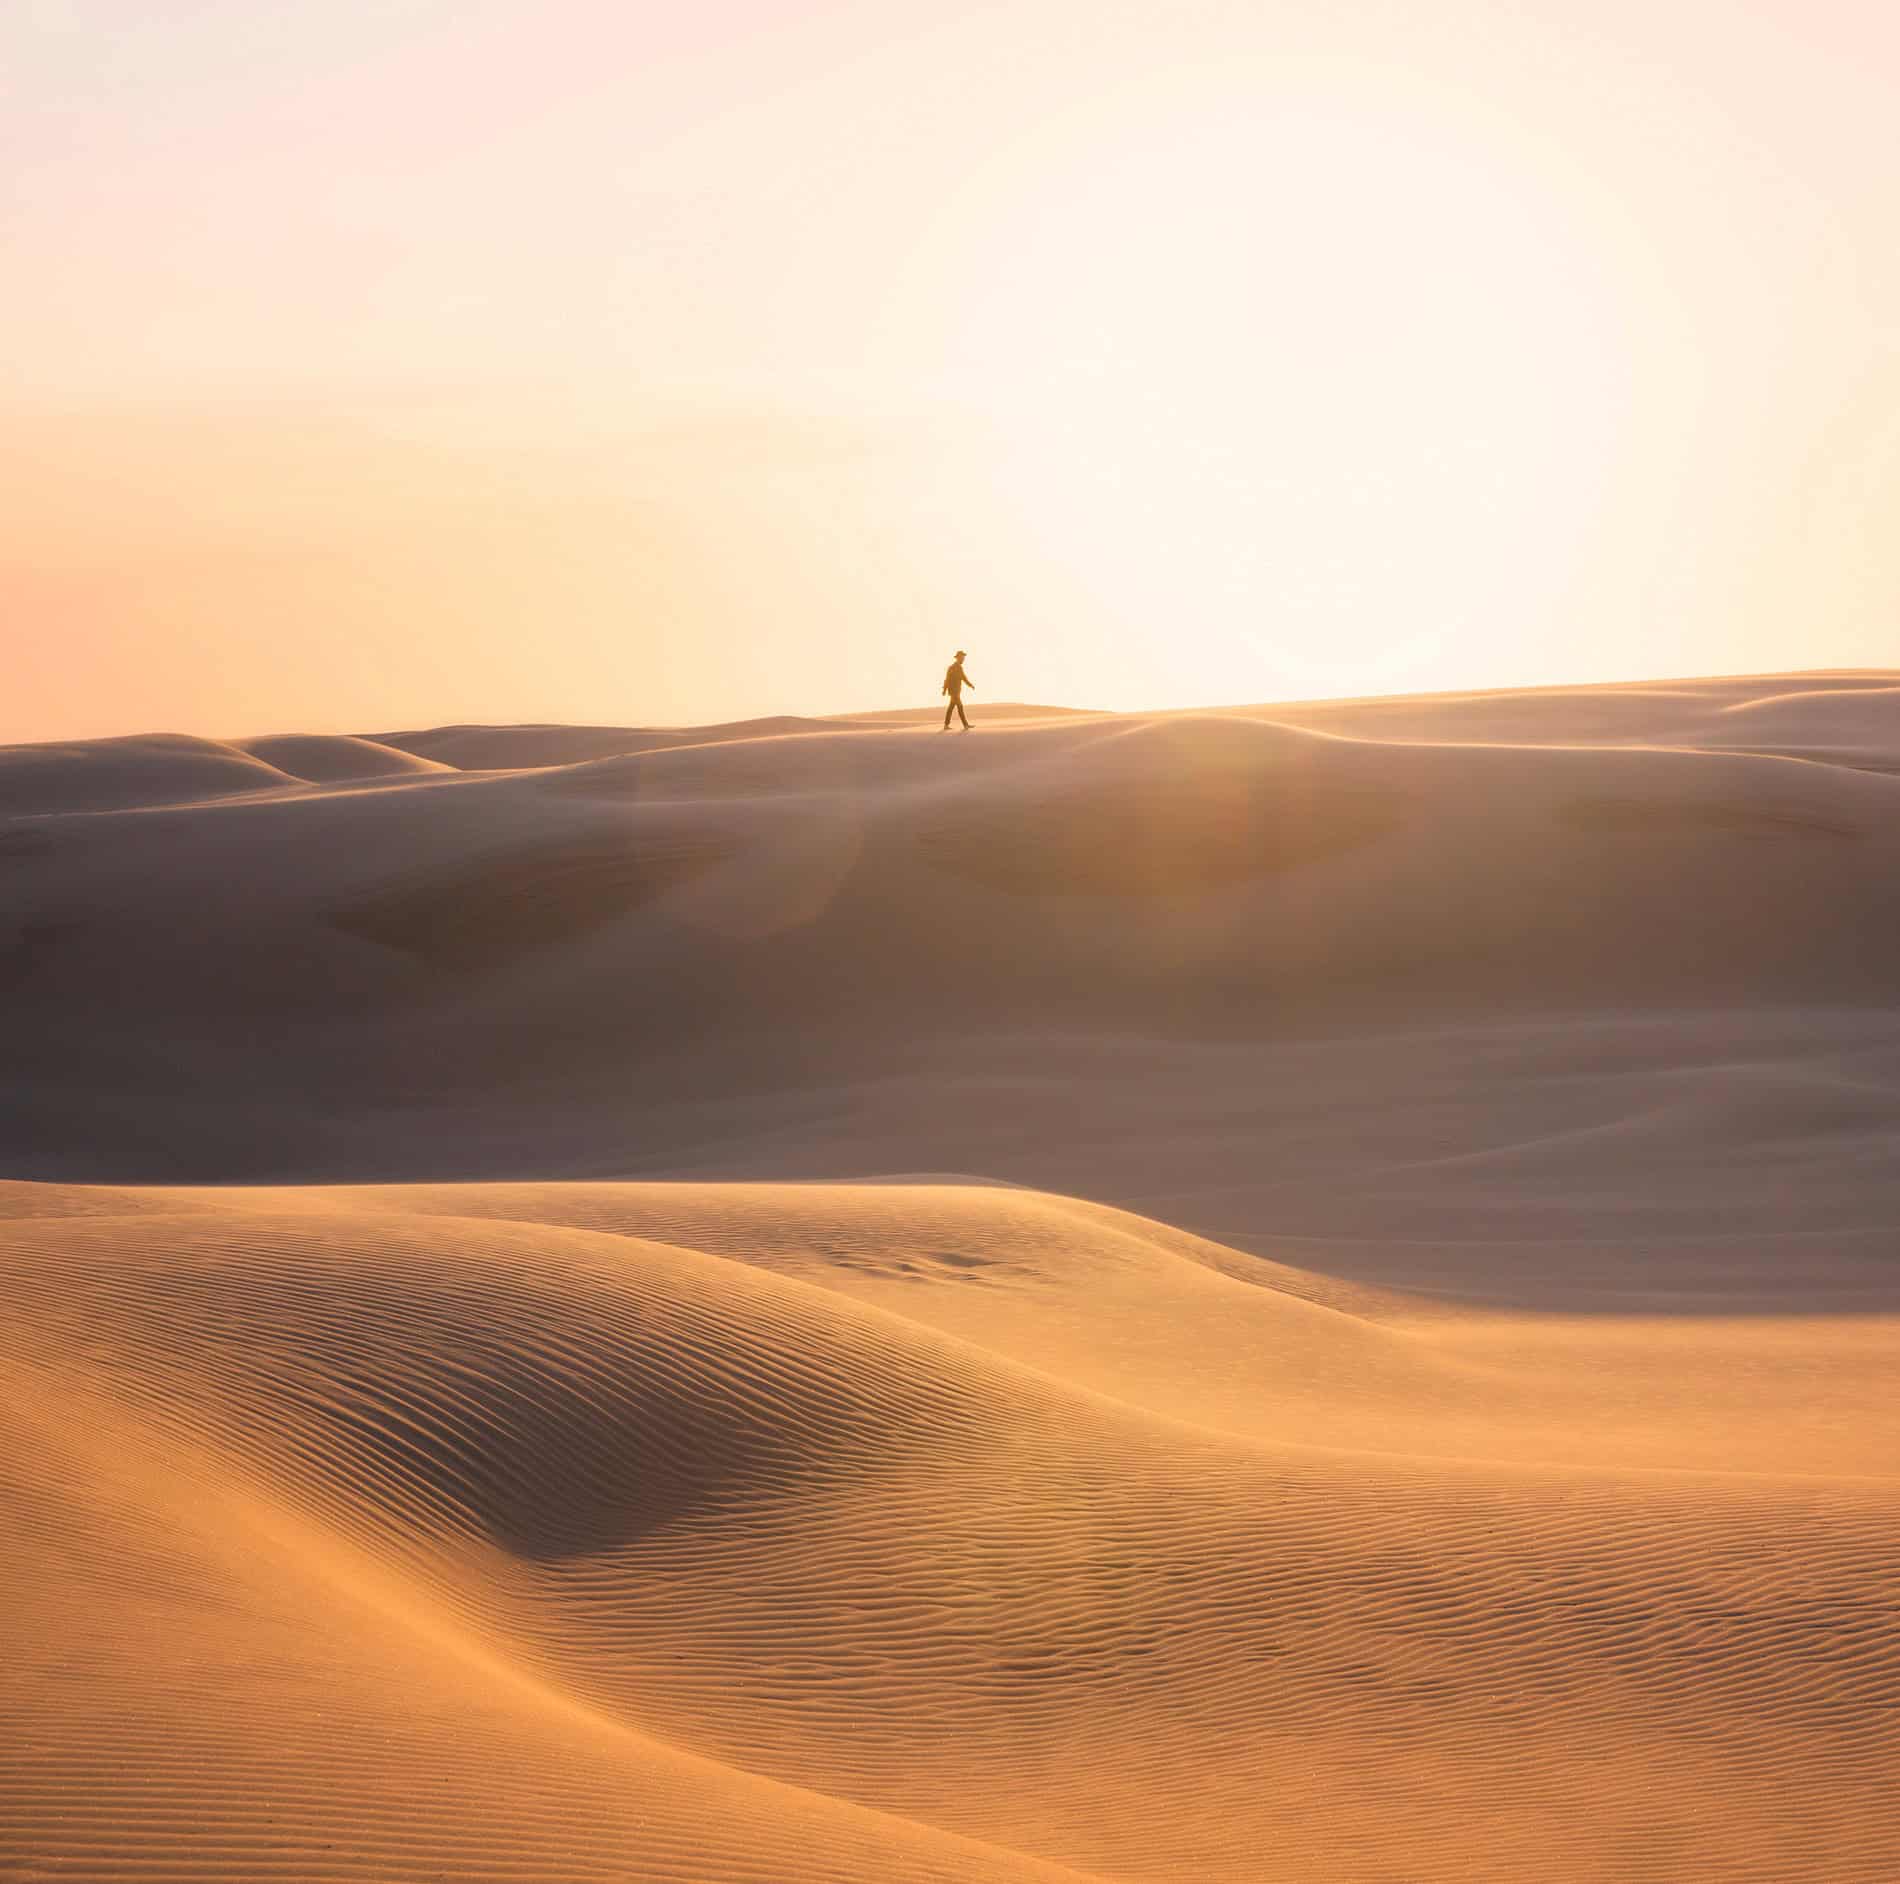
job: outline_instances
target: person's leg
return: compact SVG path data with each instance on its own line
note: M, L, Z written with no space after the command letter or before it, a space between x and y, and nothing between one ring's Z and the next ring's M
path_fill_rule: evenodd
M943 722L943 730L949 730L952 714L958 709L959 703L953 696L946 706Z
M954 702L955 710L962 724L962 730L969 730L970 725L959 695Z

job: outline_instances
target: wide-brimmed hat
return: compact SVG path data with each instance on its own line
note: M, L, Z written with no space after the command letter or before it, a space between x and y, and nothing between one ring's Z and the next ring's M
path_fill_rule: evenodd
M959 660L966 657L966 651L960 649L955 652L955 658Z

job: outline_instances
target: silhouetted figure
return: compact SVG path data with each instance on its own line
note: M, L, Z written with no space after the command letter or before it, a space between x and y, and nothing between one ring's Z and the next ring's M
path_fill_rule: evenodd
M970 730L970 723L962 705L961 694L964 686L974 686L965 673L962 664L966 653L959 649L945 674L942 691L950 699L944 715L943 730L948 731L953 713L961 720L964 732Z

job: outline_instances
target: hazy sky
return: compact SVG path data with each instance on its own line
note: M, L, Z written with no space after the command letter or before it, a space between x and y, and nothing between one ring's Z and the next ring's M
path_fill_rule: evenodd
M810 4L545 0L16 0L0 11L0 597L6 628L0 740L132 731L384 730L456 720L690 721L928 702L955 646L986 696L1126 707L1665 674L1900 662L1900 7L1829 0L1355 0Z

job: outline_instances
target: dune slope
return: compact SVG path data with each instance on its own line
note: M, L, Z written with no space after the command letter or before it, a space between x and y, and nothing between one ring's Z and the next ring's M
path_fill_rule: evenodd
M1340 1400L1431 1447L1436 1377L1454 1433L1486 1392L1501 1429L1521 1388L1380 1297L1316 1303L1274 1274L1093 1208L979 1187L757 1191L633 1186L502 1190L221 1192L104 1199L22 1186L6 1229L13 1599L35 1649L6 1675L9 1713L34 1721L30 1759L8 1761L3 1815L32 1863L94 1875L433 1876L817 1877L1878 1878L1896 1832L1890 1775L1900 1658L1890 1547L1893 1481L1865 1471L1664 1469L1320 1444L1273 1430L1331 1368ZM1175 1366L1120 1353L1113 1322L1034 1354L1020 1323L1006 1353L975 1338L957 1296L990 1288L1040 1302L1043 1318L1134 1273L1167 1323ZM1251 1423L1189 1421L1203 1341L1234 1309L1206 1286L1258 1298ZM931 1238L937 1262L881 1306L862 1287L869 1262ZM639 1233L656 1212L738 1255ZM1666 1359L1623 1389L1667 1407ZM107 1735L140 1757L102 1776Z

